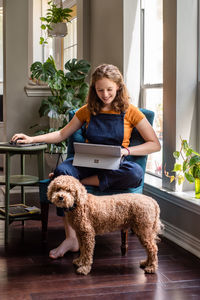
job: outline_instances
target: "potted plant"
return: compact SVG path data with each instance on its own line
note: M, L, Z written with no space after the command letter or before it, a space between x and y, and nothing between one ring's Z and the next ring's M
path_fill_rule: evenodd
M40 117L47 116L50 118L50 125L48 129L40 129L36 134L40 134L54 131L59 129L66 125L68 121L67 116L69 111L80 107L84 104L86 96L88 92L88 85L85 81L86 78L90 69L90 64L85 60L81 60L73 59L66 62L65 67L66 73L62 70L57 70L53 57L49 57L46 62L42 63L38 61L33 63L31 66L31 79L41 80L46 83L49 87L52 95L42 100L39 110ZM66 144L67 143L63 142L56 145L53 144L49 145L49 153L59 152L63 153L66 152Z
M43 22L41 26L41 29L45 31L45 37L40 37L40 45L47 44L48 35L49 36L59 36L64 37L67 33L67 26L66 22L69 22L70 20L71 15L69 14L73 11L71 9L62 7L62 0L59 8L57 5L53 3L53 1L52 0L48 2L49 8L45 17L40 17L40 20Z
M175 159L179 160L180 161L175 163L172 172L175 172L175 175L170 176L168 172L165 172L165 175L170 178L170 182L174 182L172 181L177 180L179 185L183 183L185 179L190 183L195 183L195 198L196 198L200 199L200 154L193 150L189 145L187 141L188 140L181 140L181 147L179 151L172 152Z

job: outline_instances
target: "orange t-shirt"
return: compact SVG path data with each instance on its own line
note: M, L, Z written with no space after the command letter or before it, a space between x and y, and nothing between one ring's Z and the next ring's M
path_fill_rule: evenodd
M122 146L127 147L129 146L131 134L134 127L145 117L143 113L136 107L134 105L130 104L125 114L124 119L124 136L122 144ZM87 107L87 105L85 105L79 109L76 113L77 118L83 123L87 122L86 123L86 127L87 127L90 121L90 117L91 115ZM120 114L121 113L117 112L110 110L112 111L103 111L99 113L118 114Z

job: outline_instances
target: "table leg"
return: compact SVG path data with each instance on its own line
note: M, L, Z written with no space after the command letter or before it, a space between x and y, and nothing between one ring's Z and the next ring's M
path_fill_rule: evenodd
M45 173L45 167L44 154L44 150L41 150L38 154L38 168L39 180L40 180L44 179Z
M25 155L23 154L21 154L20 157L21 173L21 175L25 175ZM21 187L21 203L25 204L25 189L23 185ZM22 222L23 229L24 231L24 219Z
M5 245L8 244L8 236L9 218L9 214L10 196L10 154L8 153L6 153L6 170L5 179L6 183L5 200Z
M21 175L25 175L25 155L23 154L21 154L21 162L20 160L21 168ZM21 187L21 203L25 204L25 192L23 184Z

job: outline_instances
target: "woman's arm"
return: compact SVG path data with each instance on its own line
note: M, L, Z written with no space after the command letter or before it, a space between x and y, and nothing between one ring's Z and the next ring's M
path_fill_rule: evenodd
M58 143L65 140L70 136L77 130L81 128L82 124L79 119L75 116L74 116L72 120L63 128L60 130L53 132L41 135L35 136L29 136L22 133L18 133L13 136L11 140L13 141L17 141L17 143L35 143L39 142L52 143Z
M128 152L126 148L124 149L122 149L122 154L126 156L127 155L138 155L136 156L142 155L146 155L155 152L160 151L161 148L160 143L158 139L154 130L151 125L146 118L143 118L137 125L136 127L140 134L143 138L145 141L145 143L135 146L128 147Z

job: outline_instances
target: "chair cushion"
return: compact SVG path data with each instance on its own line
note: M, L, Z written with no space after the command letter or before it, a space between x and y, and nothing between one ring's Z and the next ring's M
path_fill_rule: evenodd
M40 180L39 183L39 190L40 202L43 203L47 203L49 202L50 204L50 201L48 201L47 196L47 189L50 182L50 179L46 179L44 180Z
M110 195L114 194L129 193L136 193L141 194L143 190L143 185L138 186L140 187L134 188L129 188L124 190L120 190L119 188L119 190L115 189L116 190L103 191L105 192L100 191L98 187L90 186L85 186L87 190L87 192L95 195Z

